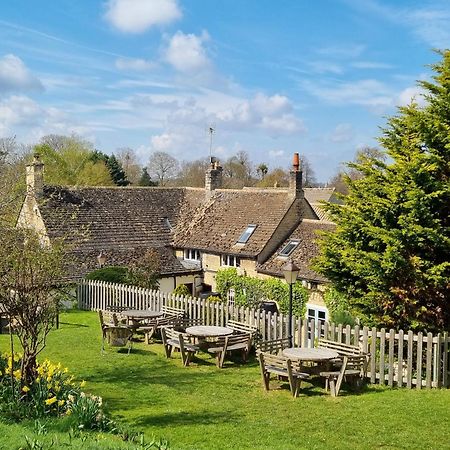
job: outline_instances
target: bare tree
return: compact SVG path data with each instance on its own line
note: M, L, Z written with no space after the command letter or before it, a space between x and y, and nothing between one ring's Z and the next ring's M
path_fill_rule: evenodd
M205 174L209 165L209 158L205 158L192 161L183 161L180 165L180 171L177 178L177 184L181 186L199 187L203 187L205 182Z
M166 186L167 181L175 177L178 171L178 161L174 157L167 153L158 151L153 153L149 159L148 168L149 172L152 177L157 179L160 186Z
M302 183L304 187L314 187L318 185L316 175L311 163L310 162L306 156L307 155L301 154L300 157L302 172L303 172Z
M44 349L47 336L56 318L59 295L56 289L61 283L64 272L63 265L66 255L61 241L54 240L51 246L43 246L41 242L41 236L31 230L19 229L0 225L0 301L14 328L22 348L23 354L21 365L21 384L31 386L37 376L37 355Z
M138 185L142 172L142 167L138 160L137 156L135 152L132 148L128 147L122 147L117 149L117 159L120 163L126 175L128 180L134 185Z
M268 171L268 166L264 163L260 163L257 167L257 172L262 180L264 180L264 177L267 175Z

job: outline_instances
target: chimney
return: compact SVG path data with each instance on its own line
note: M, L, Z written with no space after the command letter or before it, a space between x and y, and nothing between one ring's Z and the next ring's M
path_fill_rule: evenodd
M223 170L218 161L212 156L210 160L210 165L206 171L205 182L205 190L208 199L214 194L214 190L222 187L222 172Z
M44 164L40 161L40 157L38 153L33 154L33 162L26 166L26 175L27 195L34 196L37 198L43 197L43 185L44 187L43 178L43 172Z
M290 195L294 198L300 198L304 197L304 192L302 188L302 173L299 156L299 153L294 153L293 160L292 169L289 175L289 187Z

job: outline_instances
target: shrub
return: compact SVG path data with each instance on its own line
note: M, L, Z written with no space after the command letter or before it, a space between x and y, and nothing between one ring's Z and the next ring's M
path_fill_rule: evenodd
M129 277L129 273L127 267L115 266L110 266L112 267L107 267L95 270L87 275L86 279L92 280L126 284Z
M229 289L234 289L235 293L235 303L238 305L256 308L262 301L267 300L276 301L280 307L280 311L284 314L288 313L289 307L289 286L281 280L276 278L271 278L263 280L238 274L237 270L233 268L218 270L216 277L216 288L220 293L222 298L227 298ZM297 282L293 287L293 314L297 316L304 316L308 293L301 283Z
M182 296L191 296L191 292L189 290L186 285L182 284L180 285L179 285L174 289L172 293L175 295Z
M207 301L212 302L223 302L222 298L218 296L210 295L212 296L207 297Z

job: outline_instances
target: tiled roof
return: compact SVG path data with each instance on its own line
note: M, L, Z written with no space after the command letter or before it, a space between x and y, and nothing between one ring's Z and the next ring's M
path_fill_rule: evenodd
M316 241L319 231L332 231L336 228L334 224L315 220L310 220L304 219L287 239L280 245L278 249L265 263L258 265L257 270L264 273L282 277L283 276L281 268L289 258L300 268L299 277L307 280L323 282L326 278L312 270L309 266L313 258L317 256L319 250ZM288 258L284 257L279 257L278 254L290 240L299 240L299 244Z
M204 199L204 189L174 188L71 188L52 186L45 186L44 191L44 199L39 209L45 224L49 238L64 237L68 243L74 246L75 252L80 255L96 255L101 251L114 256L114 263L125 264L137 252L144 254L148 248L159 248L162 255L163 273L186 270L166 248L171 245L172 235L171 229L176 227L179 221Z
M258 255L266 244L293 202L293 198L288 196L286 191L246 189L242 190L216 190L210 201L200 206L193 212L192 216L186 223L179 226L174 236L174 243L176 247L202 249L206 249L210 252L222 252L252 256ZM250 224L256 225L256 229L245 244L236 244L240 236Z
M335 192L335 188L303 188L305 197L309 202L311 204L316 204L322 201L337 203L341 202L334 196Z

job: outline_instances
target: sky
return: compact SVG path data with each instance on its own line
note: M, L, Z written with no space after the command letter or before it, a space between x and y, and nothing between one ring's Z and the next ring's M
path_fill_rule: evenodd
M122 147L133 148L144 165L154 151L165 151L180 160L191 160L209 156L209 128L214 127L212 154L222 160L244 149L255 163L265 162L270 168L289 167L294 151L307 157L320 181L325 182L336 172L342 162L352 160L356 150L365 146L375 146L388 117L396 113L397 106L408 104L413 97L420 105L424 102L416 80L430 78L430 65L440 59L433 49L450 48L450 2L446 0L319 0L75 0L0 0L0 137L15 136L19 142L35 143L46 134L76 134L93 142L96 148L109 154Z

